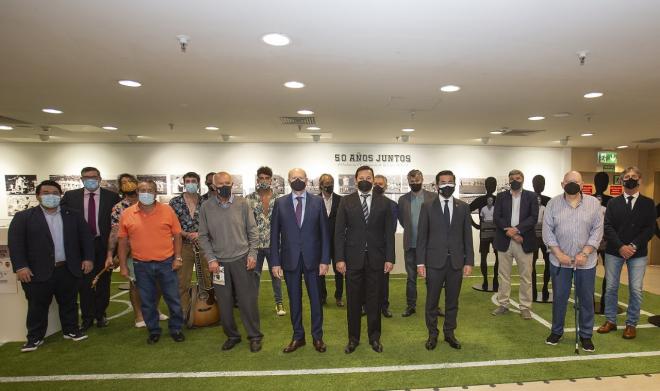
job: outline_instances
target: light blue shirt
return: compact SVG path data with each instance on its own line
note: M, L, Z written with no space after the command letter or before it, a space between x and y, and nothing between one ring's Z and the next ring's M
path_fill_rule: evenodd
M64 241L63 224L60 207L58 207L55 213L49 213L42 207L43 212L50 231L54 246L55 263L56 262L66 261L66 256L64 246Z
M300 197L302 197L302 200L300 202L302 202L302 212L300 224L302 226L304 220L306 204L306 197L307 193L305 190L301 195L297 195L293 192L291 192L292 201L294 210L294 215L297 205L299 201L295 198Z
M411 192L411 220L412 224L411 239L411 248L416 248L417 239L418 223L420 213L422 204L424 200L424 193L425 192L421 191L418 196Z
M219 197L216 197L218 203L220 207L225 208L229 208L234 201L234 195L232 194L228 200L228 201L223 203L220 199Z

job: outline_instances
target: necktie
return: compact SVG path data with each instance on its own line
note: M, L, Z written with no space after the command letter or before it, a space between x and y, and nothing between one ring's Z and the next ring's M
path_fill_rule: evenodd
M94 200L95 193L89 193L88 208L87 218L87 222L90 228L92 234L95 238L97 236L96 221L96 204Z
M369 209L367 203L367 198L371 195L369 194L364 194L362 195L363 199L362 204L362 209L365 221L365 223L368 223L369 213Z
M627 207L628 211L632 211L632 200L635 198L632 196L628 196L627 199Z
M449 229L451 221L449 210L448 203L449 200L444 200L443 217L444 222L446 227Z
M302 215L302 196L298 196L297 198L296 196L297 203L295 213L298 226L301 227Z

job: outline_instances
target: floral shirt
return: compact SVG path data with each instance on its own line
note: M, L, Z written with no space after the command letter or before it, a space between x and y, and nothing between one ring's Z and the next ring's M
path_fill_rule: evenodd
M123 199L113 207L111 214L111 226L114 227L119 225L120 217L124 210L133 205L128 199Z
M175 197L170 200L169 204L175 212L177 216L183 231L188 233L193 232L198 232L199 228L199 213L201 206L204 201L202 197L198 197L198 203L193 215L191 216L183 194ZM188 239L184 239L184 243L188 241Z
M266 249L270 248L270 221L275 201L278 195L274 193L270 199L268 214L264 216L263 209L263 205L259 195L256 191L245 197L250 207L254 214L257 225L258 237L257 248L262 249Z

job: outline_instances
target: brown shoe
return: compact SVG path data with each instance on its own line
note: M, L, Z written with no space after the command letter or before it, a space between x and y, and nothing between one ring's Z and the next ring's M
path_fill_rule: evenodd
M636 327L631 325L626 325L623 335L623 338L626 339L634 339L636 336Z
M608 333L612 331L616 331L617 330L617 326L616 324L609 321L606 321L604 324L597 329L597 333L604 334Z
M306 343L304 339L300 339L302 340L292 340L288 346L283 349L284 354L285 353L290 353L305 345Z
M326 352L327 347L325 343L324 343L322 339L318 339L313 341L314 348L319 352L322 353Z

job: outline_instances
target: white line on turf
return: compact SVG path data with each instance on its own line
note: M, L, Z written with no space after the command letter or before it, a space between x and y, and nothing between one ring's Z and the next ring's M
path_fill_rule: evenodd
M375 373L448 369L522 365L545 363L556 363L580 361L607 360L616 359L660 356L660 351L648 351L644 352L635 352L591 355L575 355L555 357L465 362L409 365L366 367L324 368L312 369L282 370L248 371L220 371L198 372L172 372L138 373L94 374L68 375L30 376L0 377L0 383L39 382L66 381L126 380L145 379L194 378L256 377L307 375L319 375L365 373Z

